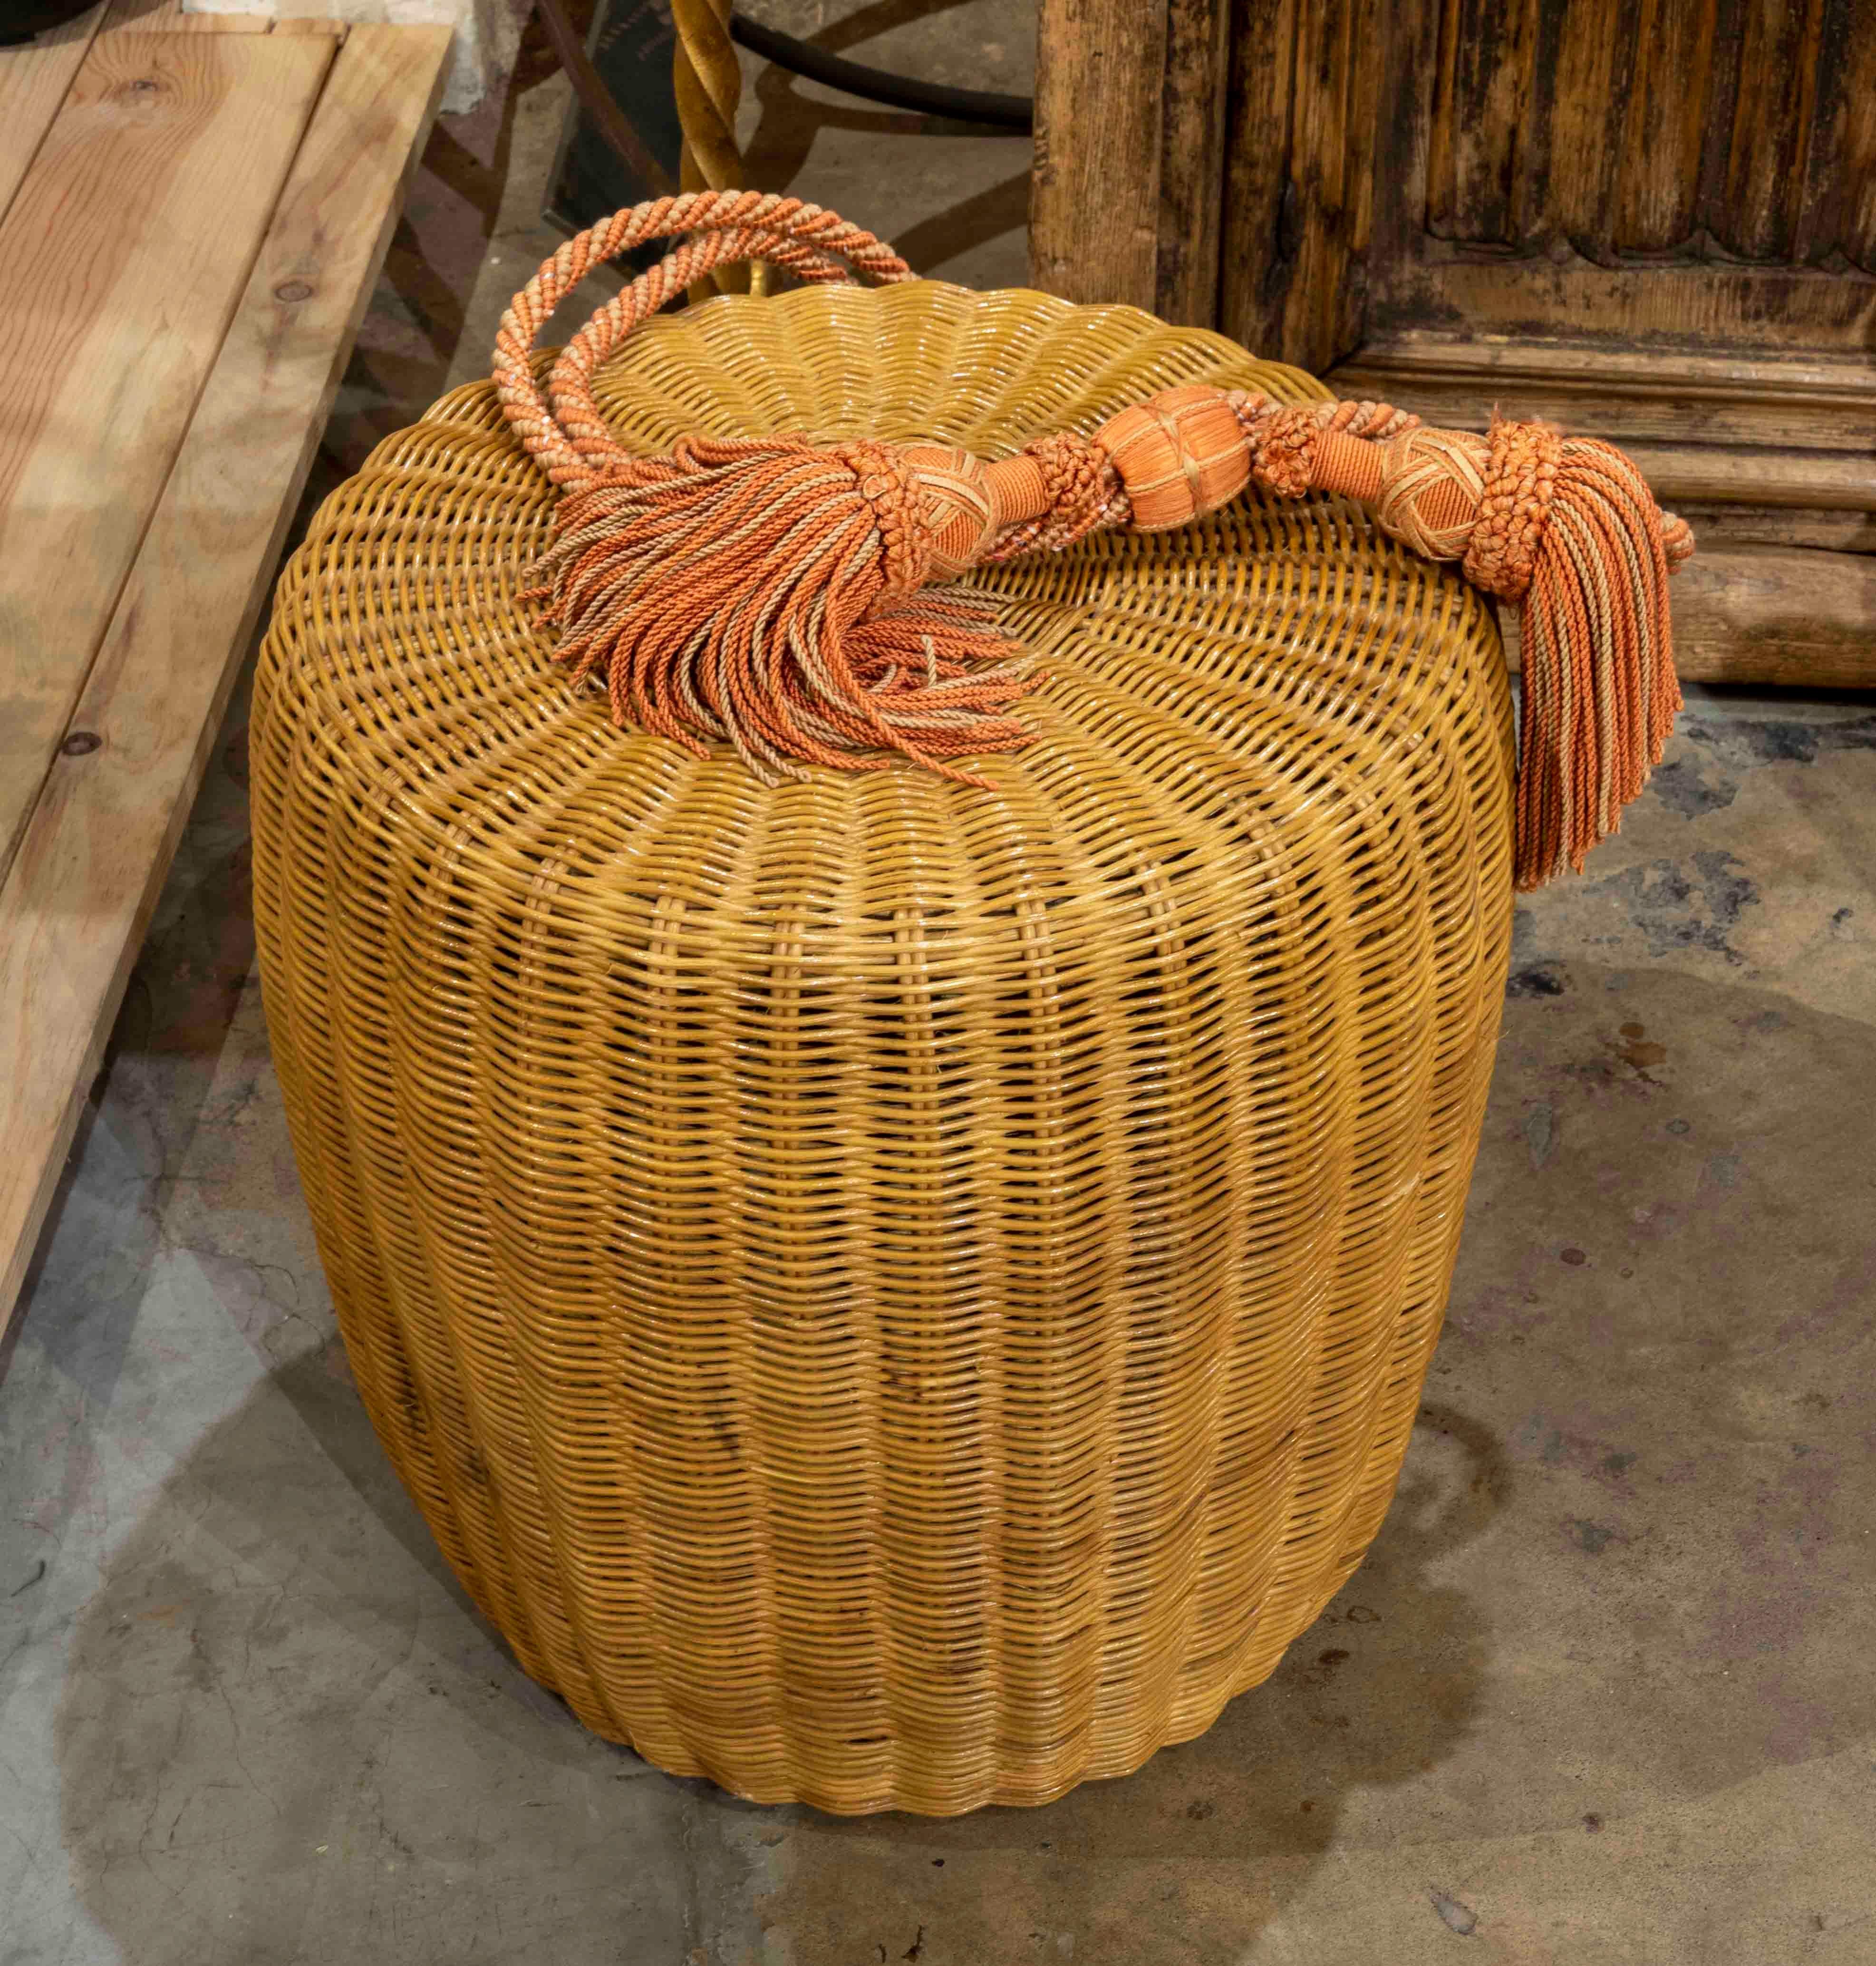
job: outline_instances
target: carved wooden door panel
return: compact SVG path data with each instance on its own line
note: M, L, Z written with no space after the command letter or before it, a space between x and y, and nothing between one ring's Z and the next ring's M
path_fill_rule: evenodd
M1044 0L1034 214L1038 275L1077 298L1132 298L1324 373L1344 395L1381 395L1442 421L1477 425L1492 405L1610 437L1633 450L1666 500L1694 520L1704 553L1677 587L1678 638L1688 674L1758 679L1876 682L1876 0ZM1123 63L1099 58L1104 7L1145 52ZM1153 253L1117 256L1101 237L1151 231ZM1104 126L1130 138L1090 159Z

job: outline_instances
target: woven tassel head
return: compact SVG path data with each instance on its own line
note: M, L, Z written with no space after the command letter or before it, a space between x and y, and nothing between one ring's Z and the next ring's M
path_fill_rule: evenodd
M766 780L813 765L877 770L894 754L978 785L986 782L962 760L1023 746L1033 733L1011 710L1040 681L1001 632L988 601L950 582L979 562L1069 546L1098 527L1162 531L1214 511L1250 485L1282 498L1338 492L1368 506L1379 528L1519 608L1523 656L1514 878L1528 888L1583 862L1658 762L1681 699L1672 666L1667 578L1694 550L1687 526L1661 510L1634 466L1612 446L1498 419L1488 436L1431 429L1384 404L1278 404L1262 396L1185 385L1123 409L1091 434L1059 432L994 463L937 445L688 437L661 457L633 457L612 438L591 392L592 371L630 330L712 266L760 256L808 281L909 279L904 263L873 237L800 201L724 192L659 201L619 214L566 245L513 303L497 341L495 380L509 422L562 495L540 595L575 676L604 675L615 717L692 747L725 740ZM543 401L528 353L540 326L589 266L650 238L684 234L684 243L598 313L559 356Z
M1611 832L1660 758L1681 700L1673 668L1667 579L1694 550L1688 527L1660 508L1636 467L1617 448L1592 439L1567 437L1545 425L1494 418L1489 437L1425 428L1407 419L1381 443L1352 443L1326 419L1309 456L1308 481L1316 488L1341 491L1373 504L1381 527L1427 557L1458 560L1468 581L1517 607L1521 631L1522 677L1516 879L1520 888L1538 887L1568 866L1580 871L1588 851Z

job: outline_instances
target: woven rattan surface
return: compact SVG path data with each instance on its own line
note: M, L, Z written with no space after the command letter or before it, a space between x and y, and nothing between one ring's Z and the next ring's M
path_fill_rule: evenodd
M571 689L522 591L548 537L553 497L481 385L453 392L327 502L281 582L252 725L256 893L267 1007L298 1158L356 1376L379 1434L461 1579L528 1669L600 1733L756 1799L939 1813L1046 1799L1204 1730L1230 1696L1259 1682L1356 1564L1387 1509L1446 1293L1497 1030L1510 923L1511 713L1491 614L1459 579L1381 540L1352 505L1244 502L1185 532L1119 537L979 574L1052 678L1023 706L1040 740L982 763L988 791L904 764L763 785L740 762L613 727L601 695ZM1311 381L1137 313L924 283L720 301L647 325L602 372L598 398L623 435L656 450L690 430L940 437L991 456L1189 379L1309 398Z

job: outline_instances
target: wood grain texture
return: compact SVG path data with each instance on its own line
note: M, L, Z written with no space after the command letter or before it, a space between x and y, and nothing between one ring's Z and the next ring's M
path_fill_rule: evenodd
M1634 68L1636 38L1627 14L1603 6L1553 0L1542 8L1528 166L1521 176L1518 235L1535 243L1565 239L1579 256L1597 264L1611 263L1616 254L1612 222L1618 150Z
M1032 281L1040 289L1079 301L1125 301L1151 310L1158 296L1163 106L1167 60L1168 0L1043 0L1038 28L1034 166L1031 181L1030 258Z
M1446 0L1441 11L1438 62L1434 77L1426 198L1426 227L1434 236L1510 244L1521 236L1517 207L1523 177L1521 154L1529 139L1539 24L1536 0Z
M1290 171L1294 105L1294 69L1301 0L1236 0L1228 53L1218 321L1224 330L1253 350L1275 355L1281 347L1285 305L1294 277L1301 213Z
M436 103L450 40L446 29L356 27L337 60L78 705L77 722L103 743L85 755L57 759L0 893L0 1054L11 1065L0 1105L0 1328L12 1301L259 607Z
M1866 273L1876 274L1876 22L1871 18L1871 0L1862 0L1846 44L1842 66L1842 132L1837 156L1839 201L1833 231L1849 261Z
M0 640L10 658L0 682L0 875L44 778L243 287L331 57L332 44L318 37L102 34L94 44L0 230L10 298L3 308L11 358L0 385Z
M1663 350L1709 347L1848 353L1876 346L1876 282L1810 269L1710 263L1600 266L1572 256L1481 255L1423 235L1405 258L1381 260L1376 268L1369 330L1383 336L1423 327L1520 338L1554 336L1563 330L1614 345L1651 343Z
M6 213L85 58L104 11L101 5L24 46L0 50L0 218Z
M1389 10L1376 0L1295 0L1293 6L1253 5L1249 39L1241 34L1234 60L1221 327L1262 353L1320 372L1359 343L1364 327ZM1273 82L1287 72L1291 80L1287 114L1270 98ZM1286 159L1279 176L1271 169L1272 156Z
M1639 0L1629 5L1546 0L1432 0L1371 9L1358 0L1237 0L1230 46L1219 325L1253 347L1319 370L1360 346L1424 331L1497 341L1572 335L1600 348L1864 356L1876 344L1876 284L1854 270L1876 264L1876 0Z
M1564 256L1647 276L1646 256L1671 255L1691 265L1825 266L1839 250L1858 263L1876 130L1876 5L1870 0L1637 0L1623 6L1565 0L1443 0L1431 76L1401 76L1397 85L1430 92L1425 227L1430 237L1463 246Z
M1700 552L1730 552L1745 546L1794 547L1829 553L1876 553L1876 510L1813 510L1683 501L1677 509L1693 529Z
M1661 498L1671 506L1681 502L1726 502L1736 498L1768 506L1865 511L1876 508L1876 460L1867 453L1735 449L1702 443L1656 443L1632 438L1623 446Z
M1381 82L1386 10L1380 0L1316 0L1302 15L1296 64L1297 103L1293 131L1293 178L1301 212L1295 274L1285 298L1281 357L1318 372L1359 344L1364 334Z
M1876 688L1876 559L1865 555L1766 548L1700 553L1674 579L1673 595L1676 667L1687 680L1823 688Z
M1821 24L1816 111L1793 256L1807 265L1828 265L1836 253L1865 273L1876 272L1876 0L1826 0Z
M1823 0L1742 0L1740 82L1733 107L1731 134L1722 205L1710 221L1716 238L1729 251L1745 259L1778 262L1791 257L1798 219L1817 85Z
M1682 247L1691 240L1698 221L1700 184L1714 86L1716 21L1714 0L1641 0L1631 61L1631 79L1615 134L1611 237L1615 247L1626 253L1657 253Z
M1217 318L1227 73L1226 52L1232 10L1230 0L1168 0L1163 101L1156 310L1164 319L1182 324L1211 327Z
M1652 353L1553 340L1484 343L1457 336L1423 334L1372 338L1349 363L1341 365L1326 379L1342 396L1386 398L1440 424L1483 429L1494 405L1510 417L1544 419L1625 443L1640 440L1771 450L1806 450L1869 457L1876 475L1876 359L1755 359L1743 355ZM1739 497L1749 498L1752 464L1744 459Z

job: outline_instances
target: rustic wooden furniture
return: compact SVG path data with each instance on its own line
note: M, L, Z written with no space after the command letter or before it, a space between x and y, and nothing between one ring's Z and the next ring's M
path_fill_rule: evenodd
M0 52L0 331L10 356L0 386L0 1329L11 1310L93 1074L270 576L438 95L447 31L208 16L118 0L27 46Z
M1485 402L1594 430L1629 450L1663 498L1693 520L1704 550L1676 585L1677 649L1683 674L1697 679L1876 685L1876 0L1656 0L1644 6L1571 0L1042 0L1032 246L1036 284L1073 299L1124 298L1324 375L1342 396L1379 395L1450 424Z

